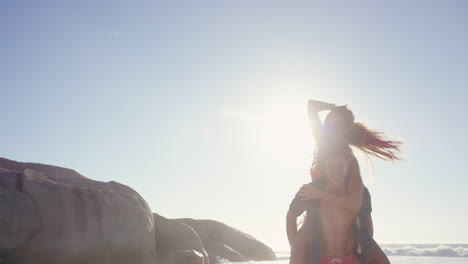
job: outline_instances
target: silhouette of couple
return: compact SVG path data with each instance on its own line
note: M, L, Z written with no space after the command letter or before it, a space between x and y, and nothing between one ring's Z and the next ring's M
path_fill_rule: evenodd
M373 238L373 227L371 215L372 210L369 192L363 184L359 169L359 165L351 147L362 151L367 157L372 156L385 160L392 161L401 159L396 155L400 152L401 141L394 141L386 139L382 133L368 128L363 123L355 122L353 113L348 109L346 105L340 106L310 99L308 105L309 119L316 144L313 162L310 171L312 181L302 186L290 204L287 214L286 232L291 248L290 264L377 264L390 263L383 251ZM318 111L330 110L323 124L319 120ZM305 211L306 212L298 230L297 218Z

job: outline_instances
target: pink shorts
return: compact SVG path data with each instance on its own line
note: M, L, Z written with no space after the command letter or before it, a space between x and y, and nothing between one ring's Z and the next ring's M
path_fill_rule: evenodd
M350 255L350 256L339 258L322 258L320 264L359 264L359 261L355 255Z

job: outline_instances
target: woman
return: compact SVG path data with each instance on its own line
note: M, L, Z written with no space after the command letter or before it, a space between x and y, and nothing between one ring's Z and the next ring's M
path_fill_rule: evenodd
M310 173L313 179L318 178L323 170L317 162L317 153L320 148L332 147L337 144L347 144L355 147L361 150L366 156L371 155L386 160L399 160L395 153L400 151L399 148L402 142L387 140L382 137L380 133L367 128L363 123L354 123L354 114L345 106L338 106L319 101L309 100L308 104L309 118L316 144L314 159ZM312 198L324 199L344 209L355 211L359 210L362 204L362 200L364 188L360 174L358 162L353 155L349 170L348 197L340 198L327 195L320 195L320 192L312 185L304 185L298 193L303 199L314 199ZM291 248L291 258L290 263L307 263L306 237L303 226L298 232L296 222L297 216L288 211L287 218L287 233ZM373 241L372 264L377 263L389 263L388 259L375 241ZM321 123L317 113L324 110L332 110L327 116L323 125ZM373 233L372 219L369 215L368 224L371 234Z

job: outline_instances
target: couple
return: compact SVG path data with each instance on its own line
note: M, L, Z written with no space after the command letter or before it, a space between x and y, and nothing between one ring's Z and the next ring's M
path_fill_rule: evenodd
M319 101L309 100L308 105L309 117L316 144L313 163L310 172L313 182L303 185L290 204L287 214L286 230L291 249L290 264L377 264L390 263L387 257L373 238L373 228L372 219L370 214L372 210L369 192L363 184L358 163L350 146L358 148L365 154L391 161L400 159L396 155L402 142L387 140L382 137L382 133L369 129L364 124L355 122L353 113L345 106L338 106ZM331 110L322 125L317 112L324 110ZM303 224L298 231L296 218L306 210Z

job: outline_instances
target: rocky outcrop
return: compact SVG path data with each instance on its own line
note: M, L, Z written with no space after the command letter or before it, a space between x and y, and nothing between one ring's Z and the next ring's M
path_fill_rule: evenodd
M0 158L0 216L10 216L7 218L1 217L0 250L6 263L23 263L50 264L61 263L76 264L89 263L112 264L129 263L154 264L156 257L154 223L151 210L142 197L132 189L116 182L102 182L91 180L70 169L35 163L23 163Z
M238 260L239 256L243 256L245 259L258 261L263 260L276 260L276 256L272 249L252 236L232 227L220 222L212 220L198 220L204 227L209 238L211 245L222 245L223 251L226 252L230 252L228 255L220 256L231 261L246 261L242 259ZM216 249L215 252L219 252L220 247L209 246L212 249ZM229 255L236 256L236 259L229 258ZM208 250L208 256L210 253Z
M272 249L260 241L250 235L243 232L235 228L218 221L210 220L198 220L204 227L209 238L211 244L224 245L250 260L260 261L265 260L276 260L276 256ZM231 260L226 256L220 256L231 261L241 261L239 260Z
M165 258L162 262L158 262L158 263L165 264L206 264L206 262L204 262L204 257L200 252L193 250L175 250L177 251L173 251L167 256Z
M204 245L208 245L210 244L210 240L207 233L205 228L203 224L199 221L191 218L176 218L178 219L173 219L175 220L183 223L191 227L198 235L202 241Z
M158 246L158 253L162 256L167 256L178 250L186 250L190 249L201 253L204 257L204 264L210 263L215 264L217 259L224 259L233 262L247 261L254 260L258 261L265 260L276 260L276 256L271 248L253 237L239 230L217 221L211 220L201 220L186 218L167 219L157 214L154 214L156 226L156 242ZM166 262L173 264L178 262ZM207 261L206 254L209 256Z
M0 158L0 263L27 264L92 264L96 263L103 264L215 264L219 258L234 262L256 260L277 260L271 248L249 235L218 221L186 218L169 219L151 211L144 199L136 192L129 187L113 181L109 182L94 181L70 169L35 163L26 163Z
M201 263L208 264L209 262L207 253L205 249L204 244L195 230L185 223L170 219L168 219L156 213L153 213L156 231L156 247L158 255L158 261L165 263L188 263L186 262L178 262L182 256L182 258L190 258L198 259L198 254L203 256L202 257ZM199 252L197 254L191 253L187 251L192 251Z
M251 260L237 251L224 244L218 243L210 243L207 247L207 251L210 257L210 263L216 263L217 258L221 258L227 260L231 262L246 262Z
M6 251L20 247L24 245L29 237L39 228L40 221L37 215L31 198L23 193L13 189L2 186L0 186L0 247Z

